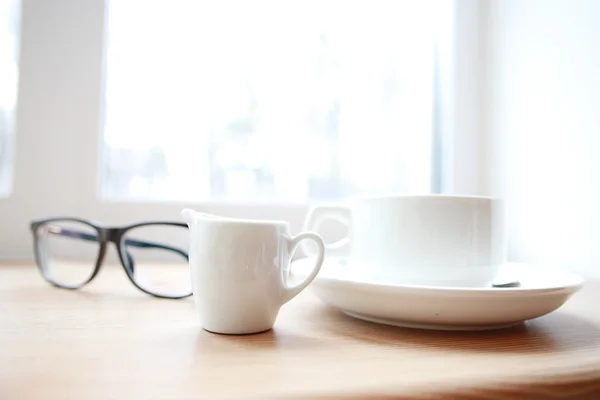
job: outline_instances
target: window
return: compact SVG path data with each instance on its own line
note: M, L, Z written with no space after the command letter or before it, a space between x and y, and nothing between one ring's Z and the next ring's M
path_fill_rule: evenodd
M478 2L458 0L290 1L163 1L52 0L8 3L11 17L2 21L2 67L12 65L13 75L2 73L2 96L19 100L11 105L8 147L12 160L2 156L0 171L13 180L0 201L0 258L31 260L32 247L28 224L32 218L56 215L72 215L114 224L161 219L179 220L183 206L211 213L249 218L285 219L294 233L300 230L309 203L337 201L355 193L452 191L477 192L475 176L479 163L476 125L470 122L477 111L476 65L468 72L460 65L477 59ZM329 242L346 233L341 227L323 226L323 237Z
M14 153L13 139L14 133L14 119L17 95L18 69L18 60L19 16L19 0L5 0L0 3L0 197L6 197L12 190L12 177Z
M106 84L100 195L109 200L304 204L308 201L332 200L363 192L428 192L432 190L433 130L435 96L436 8L437 1L253 1L111 1L109 5L106 65Z

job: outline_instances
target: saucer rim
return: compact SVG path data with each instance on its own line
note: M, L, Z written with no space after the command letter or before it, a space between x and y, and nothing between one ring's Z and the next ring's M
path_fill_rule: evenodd
M496 295L502 296L509 294L517 294L521 295L528 294L555 294L558 292L563 292L574 293L582 289L585 283L585 279L579 274L566 269L552 266L548 266L546 272L558 273L568 277L564 285L555 285L544 287L475 287L453 286L440 286L394 283L392 282L380 282L373 280L348 279L343 277L338 277L323 275L320 271L315 280L324 281L341 284L357 286L367 286L371 288L377 288L381 290L389 290L396 291L400 289L402 290L435 292L441 294L445 293L455 295L459 294ZM500 268L506 268L510 266L523 266L539 272L542 268L536 264L520 262L506 262ZM300 263L307 263L315 257L305 257L292 261L290 271L295 275L298 273L293 272L293 265ZM339 257L332 256L324 258L323 267L327 263L339 262L348 257Z

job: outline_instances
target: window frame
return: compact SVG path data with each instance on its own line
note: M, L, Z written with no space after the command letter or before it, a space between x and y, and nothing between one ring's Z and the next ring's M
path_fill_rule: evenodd
M75 216L115 224L124 224L147 220L180 220L180 210L189 207L211 213L248 218L282 219L289 221L292 233L301 230L305 213L312 204L298 205L274 205L183 202L179 203L120 201L102 200L99 196L99 173L103 108L104 69L107 7L106 0L54 0L50 1L22 0L20 66L14 154L13 185L11 193L0 202L0 260L33 260L32 240L28 227L31 219L59 215ZM432 192L482 194L485 189L485 137L481 133L480 112L482 65L481 61L483 36L480 25L482 8L478 0L456 0L440 3L441 7L432 11L451 18L440 18L436 86L438 100L435 105L434 158ZM324 227L322 234L327 242L337 240L345 233L341 226Z

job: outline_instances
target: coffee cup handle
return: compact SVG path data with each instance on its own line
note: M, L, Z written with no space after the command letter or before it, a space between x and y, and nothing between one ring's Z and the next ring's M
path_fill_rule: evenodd
M335 220L349 227L351 219L350 207L341 205L315 206L308 212L304 222L303 230L317 232L321 224L327 220ZM348 257L350 252L350 240L348 236L333 243L325 245L325 248L328 256L344 257ZM301 247L305 255L309 257L314 257L316 253L313 247L306 242L302 242Z
M325 245L321 236L313 232L303 232L293 237L287 238L289 259L291 259L296 249L302 242L311 241L315 243L317 247L317 255L314 266L310 273L305 277L303 281L293 286L287 286L285 276L284 278L285 271L282 267L281 272L281 282L282 286L281 303L282 305L294 298L312 282L319 272L324 261L325 251Z

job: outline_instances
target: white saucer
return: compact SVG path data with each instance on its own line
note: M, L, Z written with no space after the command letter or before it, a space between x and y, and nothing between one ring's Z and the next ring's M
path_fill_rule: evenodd
M377 323L413 328L443 330L487 330L507 327L545 315L559 308L575 293L583 286L584 280L574 273L554 268L517 263L510 263L503 267L500 275L518 278L520 285L516 287L494 288L466 288L405 285L371 281L352 277L343 258L328 257L317 277L309 287L320 300L353 317ZM305 258L293 262L291 269L292 276L303 275L314 266L314 258Z

